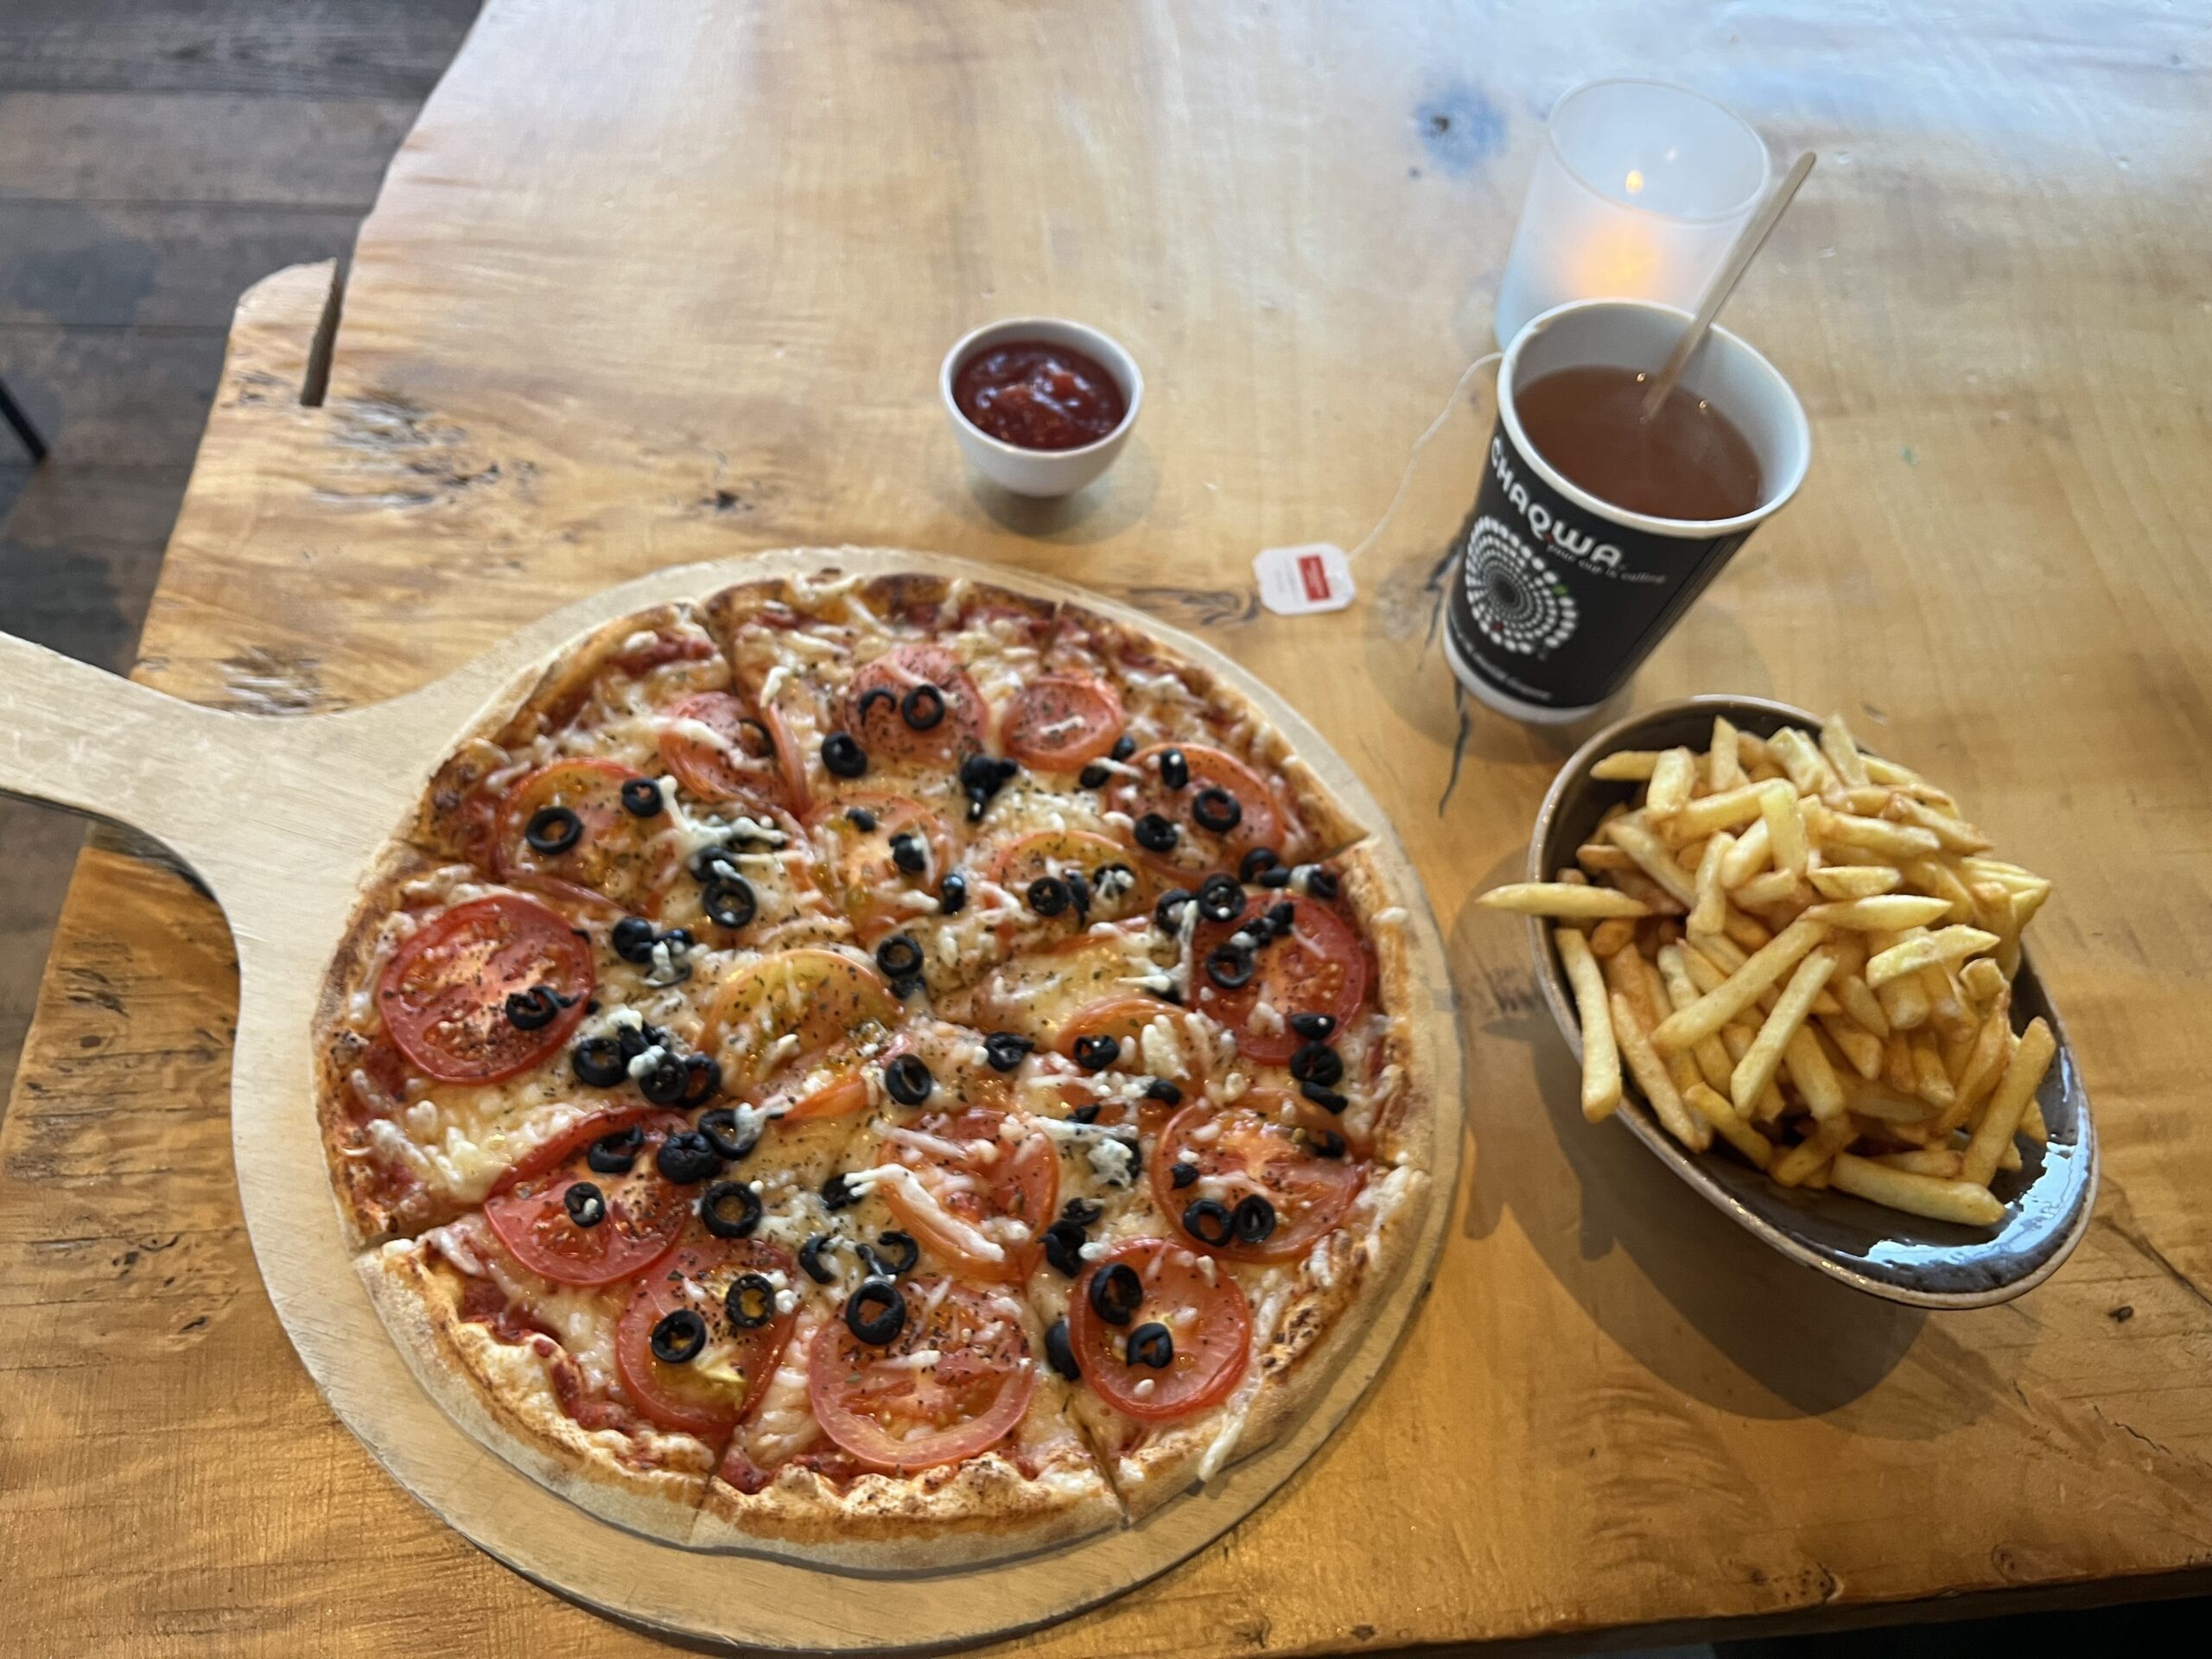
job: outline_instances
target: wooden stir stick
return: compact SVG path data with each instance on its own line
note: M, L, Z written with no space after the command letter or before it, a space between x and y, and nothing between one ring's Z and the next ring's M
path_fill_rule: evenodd
M1652 419L1672 391L1725 304L1815 166L1816 155L1809 149L1800 154L1781 182L1744 228L1719 272L1707 287L1694 318L1679 340L1669 359L1647 389L1639 413L1642 422Z

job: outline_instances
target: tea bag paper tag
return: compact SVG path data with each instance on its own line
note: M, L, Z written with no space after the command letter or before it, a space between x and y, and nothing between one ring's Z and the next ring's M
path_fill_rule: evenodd
M1261 599L1267 608L1280 614L1293 615L1338 610L1351 605L1357 593L1348 557L1341 548L1325 543L1264 550L1253 561Z

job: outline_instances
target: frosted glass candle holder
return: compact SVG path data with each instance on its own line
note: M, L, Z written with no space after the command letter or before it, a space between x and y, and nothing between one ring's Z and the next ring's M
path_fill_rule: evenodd
M1568 301L1602 297L1641 298L1693 311L1703 289L1770 186L1770 160L1764 142L1742 118L1709 98L1662 81L1617 78L1587 83L1565 94L1553 111L1512 245L1497 302L1495 333L1503 347L1532 317Z

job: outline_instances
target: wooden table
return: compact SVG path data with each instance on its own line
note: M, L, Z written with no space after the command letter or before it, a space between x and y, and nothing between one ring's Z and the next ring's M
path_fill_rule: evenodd
M1471 1162L1434 1295L1369 1405L1271 1508L1182 1571L1027 1648L1072 1655L1339 1650L1587 1631L1743 1631L1981 1606L2118 1598L2212 1586L2212 1136L2197 1040L2212 968L2212 228L2201 194L2212 33L2171 9L1993 7L1967 23L1897 9L1847 29L1809 3L1762 20L1692 3L1471 5L563 5L494 0L395 165L340 296L327 266L284 270L250 292L144 640L139 677L188 697L281 715L376 697L421 683L568 597L664 563L796 542L906 543L1077 577L1197 627L1287 691L1364 772L1422 867L1452 947L1473 1075ZM1570 1065L1533 995L1521 930L1469 907L1470 893L1512 870L1558 747L1456 701L1427 630L1429 571L1472 493L1487 408L1446 424L1339 619L1283 620L1255 610L1248 560L1262 546L1363 535L1465 363L1487 346L1491 299L1545 109L1571 80L1618 69L1693 79L1824 162L1730 316L1795 378L1816 427L1813 477L1643 671L1638 698L1732 689L1834 708L1956 787L2005 847L2057 879L2039 960L2078 1039L2104 1131L2106 1186L2088 1243L2055 1281L2007 1308L1933 1318L1862 1299L1782 1262L1661 1173L1624 1134L1580 1122ZM163 869L97 846L79 865L0 1147L0 1527L16 1651L612 1654L645 1646L480 1557L385 1479L309 1388L267 1306L238 1221L225 1112L233 964L220 914ZM1093 319L1134 348L1151 383L1143 426L1105 483L1057 507L990 494L963 476L931 392L938 357L969 325L1031 309Z

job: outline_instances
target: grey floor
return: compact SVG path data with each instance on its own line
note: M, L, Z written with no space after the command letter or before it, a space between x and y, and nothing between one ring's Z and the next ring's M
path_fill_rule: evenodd
M231 311L240 290L278 266L347 253L388 160L474 16L478 0L0 0L0 375L46 433L54 454L33 468L0 430L0 628L119 671L129 664L218 375ZM2209 1602L1722 1645L1725 1659L1859 1659L1861 1655L2005 1655L2054 1649L2087 1655L2163 1649L2180 1636L2202 1652ZM80 831L63 816L0 798L0 1103L4 1103ZM1655 1649L1649 1659L1709 1659L1713 1647Z

